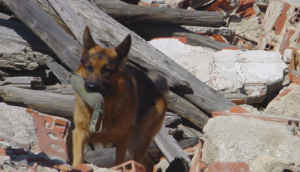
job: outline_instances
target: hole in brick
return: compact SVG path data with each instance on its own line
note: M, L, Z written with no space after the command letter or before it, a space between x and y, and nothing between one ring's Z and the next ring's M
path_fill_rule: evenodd
M276 30L274 25L272 28L273 32L274 31Z
M50 144L50 147L54 150L58 152L64 152L64 150L55 144L51 143L53 144Z
M296 19L295 22L299 22L299 19Z
M270 50L273 50L274 46L272 44L270 47Z
M298 18L300 18L300 14L298 12L297 17Z
M295 8L295 12L298 12L299 9L297 8Z
M126 170L130 170L134 168L132 168L132 163L130 163L126 165L125 168Z
M265 48L269 48L271 46L268 44L266 44Z
M48 133L49 138L51 138L51 139L56 141L60 141L62 139L60 139L55 136L56 135L52 133Z

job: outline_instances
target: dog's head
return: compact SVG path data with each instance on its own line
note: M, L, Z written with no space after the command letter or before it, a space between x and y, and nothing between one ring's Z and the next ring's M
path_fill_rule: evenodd
M100 46L95 43L91 35L90 31L88 27L86 27L83 37L83 46L82 57L80 61L80 65L77 73L82 76L85 82L85 89L89 92L98 92L105 95L109 89L112 83L118 82L117 79L123 72L123 68L124 64L127 60L127 56L131 46L131 37L129 34L115 49L107 49Z

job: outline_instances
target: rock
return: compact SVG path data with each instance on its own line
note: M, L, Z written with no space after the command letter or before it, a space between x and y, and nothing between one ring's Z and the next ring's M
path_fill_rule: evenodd
M256 157L263 154L274 157L287 159L294 162L300 162L300 138L295 135L295 127L284 125L279 123L263 121L263 120L252 118L248 118L236 116L221 116L219 117L211 118L203 129L205 137L202 154L202 159L205 163L209 164L213 162L244 162L250 165Z
M261 103L265 98L267 93L281 89L284 77L283 72L287 65L282 61L280 52L254 51L224 50L216 52L207 51L201 47L197 47L186 45L175 39L156 39L149 42L154 46L190 72L203 82L212 87L225 97L229 99L239 99L248 104L255 103Z
M257 158L256 157L250 167L251 171L252 172L279 172L296 171L300 171L299 162L294 162L290 160L283 158L277 158L272 156L264 155L259 155Z
M30 148L31 151L37 151L37 144L36 129L33 117L30 114L26 113L24 108L13 106L6 105L5 103L0 103L0 119L1 123L0 128L0 139L2 139L9 143L13 148L23 148L27 150Z
M295 84L291 84L288 86L281 90L277 97L270 102L266 108L264 114L274 115L276 116L289 117L296 118L300 119L300 105L299 107L300 101L300 85Z
M158 163L156 164L156 168L159 169L161 169L161 172L165 172L169 165L169 161L168 163L167 159L163 159Z
M293 59L294 54L292 49L285 49L284 51L283 58L284 62L289 63L291 59Z
M257 43L259 40L260 36L262 33L263 32L261 28L261 18L257 17L252 17L254 18L246 19L236 18L230 19L229 27L232 28L234 28L236 32L234 33L238 36L247 40L249 40ZM238 21L235 21L236 20Z
M256 5L261 8L266 9L269 3L269 0L255 0Z

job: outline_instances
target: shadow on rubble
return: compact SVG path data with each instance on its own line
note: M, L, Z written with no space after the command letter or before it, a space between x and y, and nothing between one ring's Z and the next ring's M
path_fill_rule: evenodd
M39 166L52 168L59 165L65 164L66 163L58 159L50 159L46 154L42 152L35 154L29 151L27 151L23 149L6 149L6 155L10 157L12 163L7 165L22 166Z

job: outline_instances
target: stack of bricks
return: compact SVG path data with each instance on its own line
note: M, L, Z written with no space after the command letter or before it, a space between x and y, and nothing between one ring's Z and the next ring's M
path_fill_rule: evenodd
M285 49L289 48L292 49L300 49L300 39L299 30L300 24L299 26L300 18L300 1L284 0L270 0L264 19L261 26L263 30L263 32L260 37L257 47L257 49L269 51L279 51L283 54Z

